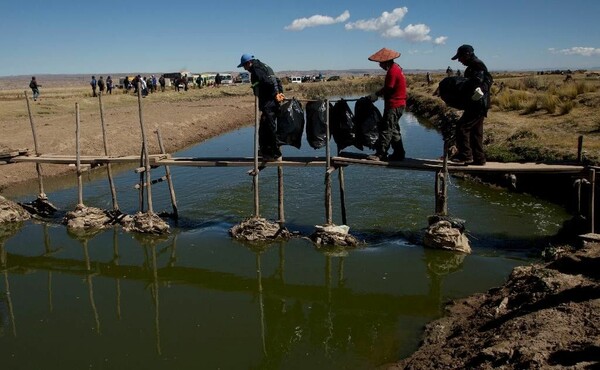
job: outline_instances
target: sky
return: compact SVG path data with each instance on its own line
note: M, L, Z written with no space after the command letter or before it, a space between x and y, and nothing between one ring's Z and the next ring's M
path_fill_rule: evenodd
M559 69L585 69L600 68L600 0L557 1L553 0L435 0L394 1L388 0L260 0L248 1L226 0L143 0L30 0L26 1L2 0L0 4L0 76L47 74L96 74L122 72L237 72L241 54L250 53L277 71L377 69L377 64L366 59L384 46L402 53L396 62L406 69L431 70L465 68L451 58L461 44L472 44L477 56L493 71Z

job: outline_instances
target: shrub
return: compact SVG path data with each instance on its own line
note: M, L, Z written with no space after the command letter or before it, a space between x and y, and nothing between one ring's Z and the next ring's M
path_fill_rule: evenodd
M574 99L576 98L578 94L578 90L576 84L568 83L570 84L565 84L560 87L556 90L556 94L562 99Z
M538 89L540 85L539 80L537 77L533 76L528 76L523 78L523 84L526 88L533 89Z
M594 86L584 81L580 81L575 84L577 91L578 94L582 94L588 92L594 92L597 90L597 86Z
M545 93L540 99L540 103L541 109L546 110L547 113L551 114L555 113L557 107L560 101L557 96L554 95L549 93Z
M534 96L534 97L530 99L528 103L525 105L523 114L530 114L535 113L538 109L538 102L539 98L536 96Z
M496 96L493 100L492 104L496 104L500 109L504 111L508 111L521 110L525 105L528 100L528 94L523 91L504 91Z
M559 114L561 115L565 115L571 112L575 105L575 102L572 100L568 100L560 103L558 109L559 107Z

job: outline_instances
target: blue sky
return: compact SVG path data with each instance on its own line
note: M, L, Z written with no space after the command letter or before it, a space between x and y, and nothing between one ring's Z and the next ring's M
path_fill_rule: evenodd
M247 1L228 0L212 1L101 0L33 0L25 1L1 0L0 5L0 75L66 74L119 72L218 71L241 71L236 68L242 53L250 53L272 66L275 71L379 68L366 58L384 46L399 51L402 55L397 61L404 69L427 69L464 68L458 62L449 60L462 43L473 44L476 53L491 70L532 70L554 68L588 69L600 66L600 0L557 1L553 0L513 0L493 1L449 0L427 1L348 0L344 1L313 0Z

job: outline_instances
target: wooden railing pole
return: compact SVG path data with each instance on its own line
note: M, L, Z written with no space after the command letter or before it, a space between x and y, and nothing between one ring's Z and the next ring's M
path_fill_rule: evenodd
M258 160L259 138L259 119L260 115L258 102L258 98L259 97L255 96L255 121L254 144L254 169L253 178L254 200L254 215L256 218L260 217L259 194L259 178L258 180L259 172Z
M448 165L448 143L444 140L443 151L444 149L443 161L443 165L442 169L436 172L435 179L435 214L446 216L448 214L447 189Z
M107 140L106 127L104 119L104 110L103 106L102 97L103 93L101 91L98 95L99 101L102 132L103 139L104 153L107 157L109 155L108 146ZM107 174L112 197L113 209L115 211L119 211L119 208L117 200L116 190L112 173L111 163L107 163Z
M170 166L165 165L165 172L168 184L170 195L173 211L173 216L176 220L178 217L178 210L176 198L170 170ZM165 147L164 147L161 134L160 129L157 129L156 131L158 139L159 147L161 154L166 154Z
M148 212L153 214L153 207L151 185L150 162L148 152L148 148L143 119L142 106L142 99L141 84L138 80L138 101L139 115L141 130L143 145L143 153L144 157L145 173L147 188L146 195L147 193L147 198Z
M281 229L284 226L285 222L284 199L284 191L283 166L279 165L277 168L278 174L278 222Z
M578 142L577 159L578 163L581 163L583 158L583 137L581 134L578 138Z
M333 224L332 215L332 203L331 174L330 170L331 166L330 137L329 104L329 100L326 100L326 135L327 139L326 144L326 161L325 184L325 208L326 224L330 225Z
M83 206L83 194L82 175L81 171L80 150L80 117L79 104L77 103L75 104L76 110L76 166L78 189L78 206Z
M595 173L596 173L595 169L590 169L589 173L590 191L589 213L590 227L590 231L593 235L595 232Z
M26 100L28 111L29 118L32 131L33 138L34 144L35 155L38 156L40 155L38 144L37 136L34 122L30 105L29 99L26 91L24 91L24 95ZM39 189L39 193L38 198L43 199L47 199L44 189L43 182L42 169L41 164L36 162L36 169L38 180Z

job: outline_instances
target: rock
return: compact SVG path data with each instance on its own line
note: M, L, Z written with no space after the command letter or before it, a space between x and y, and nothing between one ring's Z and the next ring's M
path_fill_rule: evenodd
M78 205L75 210L67 213L63 221L69 229L101 229L111 224L112 218L107 213L107 212L101 209L93 207L87 207L82 205Z
M293 235L286 229L281 227L278 223L267 220L263 218L255 217L251 217L232 227L229 231L230 235L237 239L251 241L271 240L283 238L284 239L290 238Z
M345 225L317 225L315 232L309 238L319 247L325 246L332 247L349 247L353 248L358 246L361 244L358 239L349 234L349 227Z
M18 204L5 198L0 195L0 223L11 222L19 222L27 220L31 218L30 214L22 207Z
M58 209L44 196L40 196L33 201L28 203L20 203L20 205L32 215L36 216L40 216L46 218L53 216Z
M132 216L126 216L121 219L121 224L124 229L129 232L132 231L151 234L164 234L168 233L170 228L168 224L157 215L153 213L143 213L139 212Z
M455 251L470 254L471 250L468 239L461 229L454 227L449 221L441 220L430 225L425 234L423 241L424 245L431 248Z

